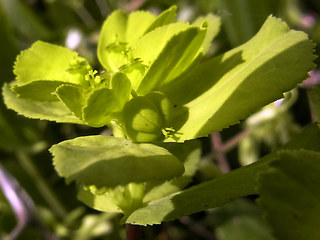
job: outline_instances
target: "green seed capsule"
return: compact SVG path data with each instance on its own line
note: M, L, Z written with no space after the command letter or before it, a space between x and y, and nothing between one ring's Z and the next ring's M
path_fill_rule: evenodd
M169 118L170 114L170 104L166 97L161 93L153 92L145 96L141 96L135 97L128 102L123 109L124 119L126 130L128 137L134 141L139 142L150 142L154 141L159 140L164 137L162 130L165 126Z

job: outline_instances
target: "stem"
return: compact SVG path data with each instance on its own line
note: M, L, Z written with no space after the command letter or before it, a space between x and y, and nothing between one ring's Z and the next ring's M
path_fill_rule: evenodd
M48 185L45 180L39 173L37 169L27 154L23 152L18 152L17 154L17 158L19 162L23 167L31 178L37 187L42 196L47 203L57 215L59 218L64 219L67 214L67 212L63 206L57 198L51 189Z
M244 130L231 138L227 141L223 143L221 137L220 133L216 132L211 135L211 137L213 148L214 156L216 157L217 161L218 164L222 172L226 173L230 171L230 169L225 153L233 148L245 137L251 133L251 131L249 130Z
M220 145L220 149L217 150L221 152L226 152L230 150L236 146L243 138L250 134L250 130L245 130L243 131L232 137L232 138Z
M141 238L141 226L138 225L126 224L126 240L140 240Z
M223 144L221 138L220 133L216 132L214 132L211 136L213 147L214 154L216 155L216 159L221 171L224 173L226 173L230 171L231 170L228 163L225 153L220 150L223 146Z

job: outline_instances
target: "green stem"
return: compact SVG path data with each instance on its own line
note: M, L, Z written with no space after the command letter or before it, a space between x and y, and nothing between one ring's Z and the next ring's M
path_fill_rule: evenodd
M39 173L39 172L29 157L27 153L19 151L17 154L17 158L22 167L25 169L28 174L35 184L43 198L56 214L59 218L64 219L67 214L67 212L63 206L57 198L45 180Z

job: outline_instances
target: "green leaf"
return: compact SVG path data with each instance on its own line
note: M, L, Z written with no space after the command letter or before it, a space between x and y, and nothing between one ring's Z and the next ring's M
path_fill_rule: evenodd
M86 187L81 190L78 195L79 199L89 206L100 211L109 212L119 212L124 214L124 217L120 220L123 224L125 220L133 211L142 206L142 200L144 192L144 183L130 183L124 186L119 186L112 188L105 188L105 187L98 189L94 186Z
M164 11L159 15L155 16L149 12L145 11L135 11L129 14L128 17L127 25L126 30L126 43L127 41L130 46L133 46L139 38L151 31L157 28L171 23L174 21L176 14L177 7L176 6L172 6L172 7Z
M87 98L87 97L89 90L80 86L68 84L64 84L57 88L55 93L61 102L62 101L70 110L70 111L74 113L78 118L82 120L82 108L85 106Z
M89 126L98 127L106 125L113 118L115 113L121 111L125 103L129 100L131 92L131 85L129 79L124 74L119 72L113 75L111 79L111 89L102 86L91 89L80 86L65 84L61 86L57 89L56 93L60 100L79 118L84 120Z
M307 72L313 68L313 50L314 44L308 40L307 35L302 32L290 30L284 22L270 16L255 37L245 44L222 55L200 64L192 73L185 77L175 81L170 85L162 90L177 108L173 116L172 127L180 133L171 141L181 141L201 137L220 130L238 122L263 106L282 97L282 93L294 88L297 84L308 77ZM182 106L181 110L177 110Z
M132 213L127 220L127 223L133 223L142 225L153 224L158 224L164 221L168 221L187 215L223 205L241 197L242 197L257 193L257 184L256 180L259 175L269 169L268 164L277 159L277 151L268 155L257 162L238 169L234 170L229 173L187 189L167 196L149 203L144 207L139 209ZM319 128L315 125L311 125L287 144L282 149L292 150L301 149L314 150L319 151L320 147L320 133Z
M130 81L124 73L119 72L115 74L114 74L111 79L111 89L113 90L114 94L115 97L118 103L119 109L121 111L124 106L126 102L128 102L131 96L131 83Z
M131 45L131 44L136 42L141 36L143 36L146 31L152 22L154 21L155 17L153 14L147 11L134 11L128 15L128 18L126 28L126 33L125 38L127 43Z
M134 210L142 206L142 200L144 192L144 183L129 183L128 185L122 186L117 186L113 188L109 188L103 187L99 189L93 185L88 187L83 187L79 192L77 198L82 201L89 206L100 211L109 212L120 212L125 214L125 215L129 214Z
M266 166L265 163L272 161L273 157L269 157L258 164L249 165L233 171L227 174L210 181L199 184L183 191L177 192L157 200L152 201L145 207L139 209L132 213L127 220L127 223L133 223L141 225L159 224L163 221L170 221L185 215L189 215L193 213L223 205L241 197L242 197L256 193L255 189L256 185L254 180L259 172L264 171Z
M57 81L47 81L43 80L45 81L36 81L30 82L26 84L20 85L13 85L11 89L12 89L12 91L16 93L19 98L23 98L35 101L58 101L58 98L53 94L60 85L64 84L63 82Z
M145 32L144 34L145 34L157 28L174 22L176 15L177 7L175 6L171 6L170 8L164 11L159 15L156 17L152 23Z
M193 141L188 141L182 144L180 143L163 143L159 145L166 149L182 161L184 165L185 171L183 175L175 178L171 180L165 182L161 181L151 182L147 182L145 188L145 195L142 201L145 203L164 197L172 193L179 191L192 181L192 177L193 177L197 169L201 156L201 146L200 141L196 140L191 140Z
M176 14L177 7L174 6L166 10L159 15L157 17L150 13L151 12L141 11L136 11L129 14L128 19L126 33L126 40L130 45L134 45L137 40L142 36L147 33L159 27L169 24L173 22Z
M26 117L37 119L47 120L59 122L70 123L83 123L79 119L75 117L72 113L63 103L59 102L47 102L33 101L26 99L18 98L15 93L11 90L9 85L5 84L3 87L3 91L4 101L7 107Z
M41 41L37 41L28 49L21 52L15 63L14 72L17 77L17 81L20 83L27 83L38 80L58 81L77 84L87 84L84 79L84 77L91 68L87 61L83 57L78 57L77 53L63 47Z
M157 90L157 88L163 84L167 83L183 73L199 56L201 53L200 48L202 45L205 35L205 29L201 30L200 28L181 23L177 23L175 24L171 24L157 29L146 35L137 42L136 47L133 51L134 57L142 60L143 64L150 66L142 79L135 80L131 79L133 83L133 88L137 87L137 93L143 95L144 95L153 90Z
M173 155L163 148L150 144L137 144L133 143L129 140L108 136L87 136L65 141L53 146L50 150L54 157L54 164L58 172L61 176L66 178L68 182L75 181L88 185L94 185L98 187L113 187L119 185L124 185L133 182L141 182L153 180L166 180L181 175L184 171L183 164Z
M126 76L121 73L115 74L111 80L111 89L104 87L100 87L93 89L87 99L86 105L84 107L82 111L84 121L89 125L95 127L100 127L105 125L114 118L117 118L115 114L120 113L124 105L129 99L131 91L131 87L130 82Z
M127 20L127 15L122 11L118 10L113 12L106 20L103 25L100 35L98 44L98 48L97 52L98 58L103 67L110 71L117 71L119 67L128 62L127 56L121 53L126 49L126 33L125 35Z
M190 26L188 23L182 22L178 22L159 27L152 31L146 34L139 39L133 47L132 51L134 58L138 58L142 60L144 64L150 65L156 59L166 46L170 40L175 36L179 34L189 30L190 28L195 30L199 28Z
M204 22L205 22L205 25L207 25L207 30L205 38L203 42L203 53L205 53L207 52L214 37L216 37L220 30L221 20L220 22L220 17L214 15L210 13L209 14L205 16L199 17L194 21L192 25L195 25L201 27Z
M123 65L130 63L130 59L127 53L139 38L148 32L160 26L168 24L174 21L176 11L176 7L172 7L156 17L150 13L145 11L136 11L128 15L119 10L112 13L106 20L103 25L100 35L98 46L98 57L100 62L107 70L115 72Z
M189 141L183 144L175 143L169 143L161 144L161 147L164 147L177 157L183 162L185 169L185 173L181 176L177 177L172 180L166 181L150 181L136 186L132 184L127 186L122 186L114 188L107 188L97 189L93 186L82 188L78 194L78 199L80 200L89 206L100 211L109 212L123 212L125 216L122 221L135 210L145 204L151 201L165 196L171 193L178 191L189 183L197 168L197 164L200 159L201 153L201 148L200 143L197 139L192 141ZM141 191L142 195L140 197Z
M296 239L315 240L320 238L320 231L319 227L320 223L320 187L320 153L311 151L301 150L296 151L283 151L278 154L278 160L271 163L271 170L261 175L259 179L260 185L258 191L260 197L258 200L259 205L264 209L267 219L273 230L274 235L278 239Z
M77 198L88 206L94 209L105 212L115 213L119 213L123 212L112 200L108 193L99 194L95 194L91 192L90 188L81 188L77 194Z
M115 111L120 111L117 100L116 99L114 93L111 89L104 87L93 89L88 97L86 104L82 111L83 113L83 119L87 125L94 127L100 127L105 126L108 122L112 120L112 113L117 112Z

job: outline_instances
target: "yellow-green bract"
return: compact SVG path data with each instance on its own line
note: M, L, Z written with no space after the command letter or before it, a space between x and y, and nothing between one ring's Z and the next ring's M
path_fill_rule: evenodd
M144 96L139 96L135 97L128 102L125 106L123 110L124 119L126 130L128 137L137 142L150 142L158 140L163 140L164 135L163 135L162 131L166 126L169 121L171 115L172 107L169 101L165 96L165 95L159 92L152 92Z

